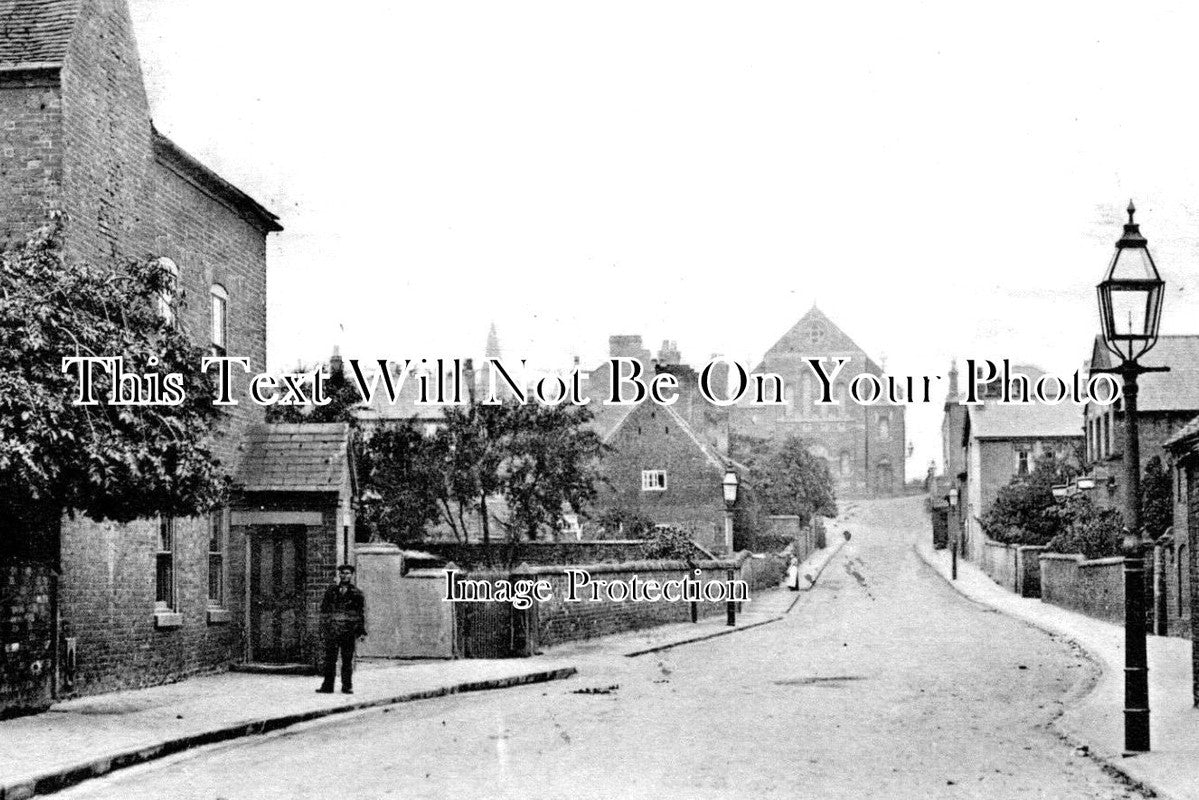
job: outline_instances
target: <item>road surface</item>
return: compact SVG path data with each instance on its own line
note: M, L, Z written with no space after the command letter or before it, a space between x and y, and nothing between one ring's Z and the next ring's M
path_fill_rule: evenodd
M857 503L838 524L855 532L852 540L829 565L819 583L785 620L736 634L632 659L603 654L597 647L578 648L579 677L563 682L406 704L318 722L277 734L211 747L112 775L61 794L61 798L226 798L624 798L1132 798L1141 796L1056 736L1048 726L1061 708L1095 679L1095 667L1064 641L962 599L915 557L910 544L930 531L919 498Z

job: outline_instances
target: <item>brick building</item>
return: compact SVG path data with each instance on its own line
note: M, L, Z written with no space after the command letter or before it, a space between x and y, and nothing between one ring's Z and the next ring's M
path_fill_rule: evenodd
M1188 636L1194 641L1199 641L1199 616L1192 612L1199 604L1199 560L1196 555L1199 544L1199 417L1196 417L1168 442L1168 448L1173 458L1175 473L1175 545L1160 566L1166 574L1166 598L1167 614L1170 621L1169 634ZM1193 664L1193 702L1199 708L1199 648L1195 648Z
M1146 366L1169 366L1170 372L1143 374L1138 381L1138 426L1141 472L1152 458L1158 457L1172 477L1174 520L1172 531L1147 531L1150 537L1157 541L1170 532L1170 541L1162 543L1158 557L1161 574L1155 576L1155 587L1161 597L1157 605L1162 627L1171 635L1189 635L1190 608L1188 570L1190 547L1189 501L1186 490L1188 465L1181 463L1193 442L1192 421L1199 412L1199 336L1189 335L1160 336L1154 348L1139 361ZM1124 416L1122 404L1103 406L1091 403L1085 407L1087 472L1095 479L1097 489L1091 493L1096 502L1105 505L1118 505L1121 496L1119 484L1122 477ZM1113 357L1097 336L1092 349L1092 367L1110 369Z
M731 428L737 434L778 441L796 434L809 442L812 453L826 460L839 497L899 495L904 490L906 453L905 408L901 405L861 405L848 398L847 388L856 376L865 372L882 376L882 369L851 339L814 306L768 350L754 371L781 374L789 389L784 407L750 407L738 404L731 411ZM831 371L833 358L844 357L850 359L833 384L833 405L817 405L820 383L805 360L812 357L824 358Z
M1077 406L1067 402L1056 405L1036 403L1026 405L986 403L967 406L960 440L966 477L961 499L962 552L965 557L975 559L982 553L984 537L980 522L1001 488L1016 476L1029 474L1034 468L1036 460L1046 454L1052 454L1060 459L1071 459L1082 440L1082 415ZM1035 378L1044 373L1032 367L1019 367L1021 373Z
M697 543L715 552L725 552L725 507L721 480L731 465L740 473L744 472L699 437L673 407L646 402L633 406L598 407L594 424L603 441L610 449L601 462L604 479L596 505L598 509L613 508L637 512L658 524L671 525L690 532Z
M266 237L282 228L273 214L163 136L153 126L125 0L11 0L0 5L0 234L5 245L23 241L55 211L63 214L62 252L64 259L108 264L123 258L156 257L177 279L170 313L194 341L219 353L248 357L255 369L263 369L266 355ZM61 696L155 683L222 667L245 656L244 597L237 593L243 541L230 530L227 508L205 518L147 520L127 525L99 524L82 517L64 520L56 549L57 613L52 652L42 671L44 692ZM232 472L237 466L245 429L260 420L260 408L244 402L229 410L219 435L217 454Z

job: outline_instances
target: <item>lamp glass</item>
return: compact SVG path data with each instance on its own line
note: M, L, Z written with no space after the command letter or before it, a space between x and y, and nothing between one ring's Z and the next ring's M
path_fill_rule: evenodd
M725 502L730 505L735 504L738 492L739 480L738 476L735 471L729 470L725 475L722 484L723 493Z
M1125 362L1135 362L1155 345L1158 335L1164 284L1156 268L1144 237L1139 233L1139 226L1132 221L1133 208L1129 206L1130 219L1123 236L1117 243L1115 253L1097 289L1103 338L1108 349Z

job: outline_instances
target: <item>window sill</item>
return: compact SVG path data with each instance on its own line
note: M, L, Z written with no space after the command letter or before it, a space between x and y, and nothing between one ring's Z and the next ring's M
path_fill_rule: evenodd
M166 611L156 611L154 615L155 625L155 629L169 629L182 627L183 619L181 613Z
M223 625L228 624L232 621L232 616L229 610L222 608L209 608L207 612L207 621L209 625Z

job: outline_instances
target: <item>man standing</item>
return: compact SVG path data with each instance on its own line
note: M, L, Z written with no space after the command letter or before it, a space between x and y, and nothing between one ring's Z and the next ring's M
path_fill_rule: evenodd
M338 567L338 582L326 590L321 605L321 629L325 645L323 682L317 693L333 693L334 678L339 652L341 659L341 691L346 694L353 694L352 675L356 639L366 635L364 606L364 595L353 583L355 568L347 563Z

